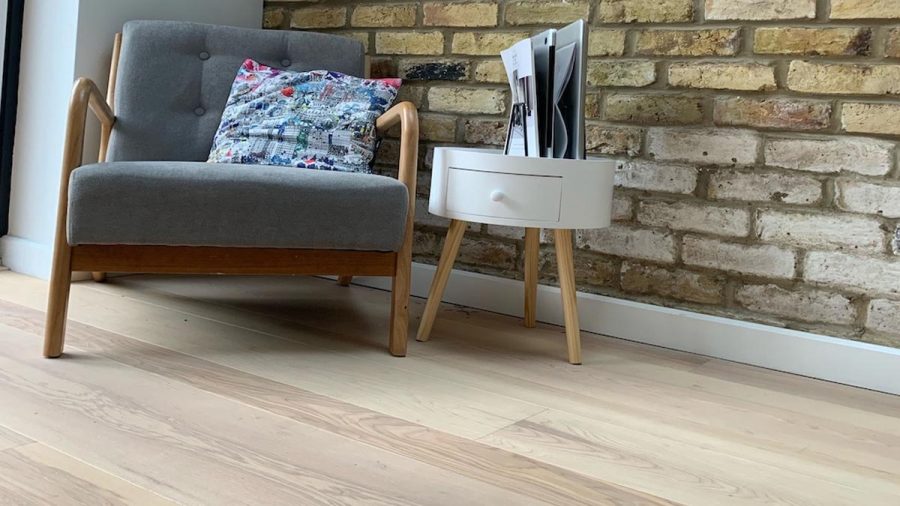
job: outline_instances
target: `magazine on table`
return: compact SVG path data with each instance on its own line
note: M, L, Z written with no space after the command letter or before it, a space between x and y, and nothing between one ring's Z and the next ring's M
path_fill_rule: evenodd
M505 154L538 157L585 159L584 126L585 58L586 26L584 21L579 20L559 30L551 29L517 43L501 52L511 91L512 103L505 147Z

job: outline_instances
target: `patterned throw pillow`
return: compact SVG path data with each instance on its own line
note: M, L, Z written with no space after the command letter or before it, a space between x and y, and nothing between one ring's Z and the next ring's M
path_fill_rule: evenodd
M297 72L271 68L248 58L242 65L234 82L207 162L294 166L302 168L355 172L370 172L376 146L375 120L392 105L400 85L400 79L363 79L323 70Z

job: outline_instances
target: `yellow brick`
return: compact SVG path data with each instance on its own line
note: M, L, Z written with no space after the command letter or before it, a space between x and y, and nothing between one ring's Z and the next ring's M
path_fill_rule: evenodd
M305 29L316 28L331 28L344 27L346 20L346 8L342 7L306 7L295 9L292 14L291 25L292 28L301 28Z
M462 32L453 34L452 45L452 52L456 54L481 55L497 56L503 50L511 46L520 40L531 35L527 32Z
M498 5L494 3L462 3L426 2L423 6L423 25L430 26L473 27L487 27L498 26Z
M841 56L868 55L872 38L871 29L863 28L838 27L832 28L761 28L756 29L754 37L754 52L761 54L833 55Z
M451 142L455 140L456 130L456 117L426 113L419 114L420 121L419 125L420 129L420 139L441 142Z
M568 23L580 19L589 19L590 5L588 1L568 0L559 1L537 0L525 0L507 3L505 10L505 19L508 24L515 25L528 25L535 24L539 25Z
M716 99L714 113L714 123L718 125L739 126L748 126L756 128L766 128L800 130L823 130L830 126L832 109L831 102L806 100L791 98L787 99L779 98L723 97Z
M487 61L479 62L475 69L475 80L480 82L503 83L509 82L508 81L505 68L501 60L489 60Z
M900 29L894 27L889 33L887 43L886 41L885 54L886 56L892 58L900 58Z
M842 126L845 131L850 132L891 135L900 136L900 124L897 120L900 116L900 105L896 103L884 104L848 103L843 105L842 116Z
M776 89L776 84L773 68L767 65L754 63L741 64L737 63L677 63L671 65L669 69L669 85L676 87L762 91Z
M464 139L467 144L483 144L500 145L504 144L506 137L507 120L487 119L467 119L464 124Z
M263 16L263 28L269 29L274 28L280 28L285 18L285 14L283 9L265 9Z
M451 142L455 140L456 134L456 116L427 113L418 113L419 125L419 139L423 140L439 142ZM388 131L388 136L395 138L399 137L401 132L399 125Z
M339 32L335 34L339 35L356 40L362 43L364 47L364 49L368 54L369 46L369 32Z
M590 31L588 49L588 56L621 56L624 52L626 31L618 29L604 29L594 29Z
M429 110L440 112L471 114L499 114L505 110L505 100L506 92L502 90L479 88L433 87L428 93Z
M416 13L417 9L415 4L390 4L388 5L361 5L356 7L353 11L351 17L351 25L355 27L411 27L416 25Z
M609 121L621 121L633 123L668 125L700 124L703 120L703 98L675 95L665 95L611 94L607 96L605 111L605 119Z
M597 21L604 23L662 22L684 22L693 20L693 0L606 0L599 2Z
M381 54L437 55L443 53L444 41L443 34L439 32L395 32L377 31L375 37L376 53Z
M595 124L588 124L586 129L585 138L586 149L590 152L607 155L622 155L635 156L640 155L643 130L638 128Z
M421 108L424 102L425 95L427 90L424 86L420 86L403 83L399 91L395 102L397 103L405 101L413 102L417 108Z
M810 63L802 61L792 61L789 70L787 80L789 89L802 92L832 94L857 94L890 95L900 94L900 65L835 64L817 63Z
M864 19L868 18L887 19L900 19L900 1L896 0L832 0L830 17L833 19Z
M632 61L596 61L588 63L587 80L591 86L609 86L642 87L652 84L656 79L655 63L642 60Z
M705 56L709 55L730 56L735 55L740 45L740 29L721 29L693 30L646 30L638 33L636 55L691 56Z
M707 20L766 20L789 19L814 19L816 12L816 0L705 0L705 16Z

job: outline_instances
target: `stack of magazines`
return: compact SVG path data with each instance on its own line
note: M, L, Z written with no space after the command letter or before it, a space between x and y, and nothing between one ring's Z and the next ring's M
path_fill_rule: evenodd
M585 159L584 123L586 27L585 21L579 20L559 30L551 29L517 43L505 50L501 54L511 89L512 103L504 152L509 155L555 158Z

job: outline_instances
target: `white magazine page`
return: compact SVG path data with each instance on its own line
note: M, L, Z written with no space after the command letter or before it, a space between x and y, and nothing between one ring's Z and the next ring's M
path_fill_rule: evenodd
M504 63L511 90L513 107L510 116L510 125L507 143L507 154L514 154L540 157L537 113L537 94L535 82L535 71L531 39L526 39L501 52L501 57Z

